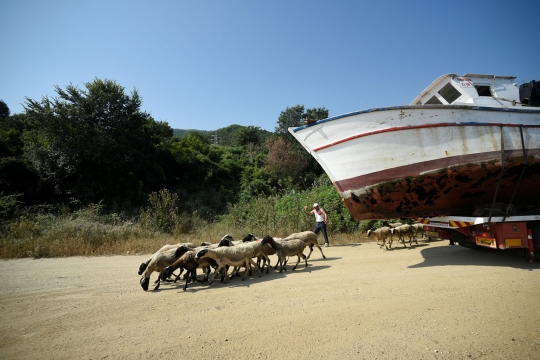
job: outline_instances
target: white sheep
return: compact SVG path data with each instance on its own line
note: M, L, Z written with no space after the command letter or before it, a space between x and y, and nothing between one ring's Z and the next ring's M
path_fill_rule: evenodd
M399 237L398 238L397 242L402 241L404 246L405 247L406 247L405 240L405 236L409 236L409 245L412 245L413 238L415 234L415 230L411 225L405 224L403 225L402 225L392 229L392 235L396 235ZM417 243L416 239L414 241Z
M415 231L415 235L414 236L416 240L420 234L423 239L424 237L424 224L420 223L416 223L411 225L414 229Z
M147 291L149 285L150 277L153 272L157 272L161 273L165 268L173 263L180 257L176 255L176 250L179 248L168 248L165 250L156 252L152 257L145 269L143 275L140 280L140 284L145 291ZM157 286L153 289L155 290L159 289L160 283L160 277L158 276Z
M240 245L229 247L219 247L215 249L203 249L198 251L194 259L198 261L204 257L208 257L216 261L218 266L213 275L210 284L212 284L217 273L224 267L228 265L231 266L245 266L246 270L242 279L244 281L251 265L254 265L261 277L261 273L259 269L252 259L254 252L253 246L244 244L238 244ZM225 282L228 283L228 276L226 273Z
M283 270L288 271L285 267L286 257L291 256L298 256L298 260L296 264L292 270L294 271L300 261L301 256L304 259L306 268L308 266L307 259L303 252L306 245L303 240L294 239L287 241L276 241L270 236L268 235L263 238L262 244L269 244L275 250L278 257L278 263L281 265L280 270L280 274Z
M148 265L154 257L154 256L167 250L173 249L177 249L179 247L183 245L191 248L195 248L196 246L195 244L191 243L178 243L180 244L169 245L165 245L161 248L155 253L151 255L149 259L148 259L139 266L138 275L142 275L142 274L146 269Z
M201 259L199 262L195 260L196 253L201 249L205 248L207 247L202 247L195 250L182 246L177 249L176 254L181 256L174 263L164 269L161 275L162 279L169 277L177 268L181 268L181 274L184 269L188 270L185 279L185 284L183 290L185 291L190 280L203 283L207 280L210 273L210 267L216 265L214 261L208 258ZM206 270L206 276L202 281L196 279L196 270L199 268Z
M155 253L146 261L141 264L137 273L144 276L140 280L141 285L145 291L148 290L149 284L149 278L154 271L161 272L158 277L157 284L154 290L159 289L162 270L176 261L182 255L174 255L180 246L185 246L192 249L196 248L196 245L192 243L180 243L173 245L165 245ZM233 241L231 234L227 234L221 239L220 243L226 241Z
M253 234L249 233L242 240L244 244L249 244L254 247L254 257L257 257L257 266L260 267L261 272L264 272L264 267L267 263L267 269L266 274L270 273L269 272L270 260L268 256L275 254L275 252L270 245L266 244L262 244L262 239L257 238ZM262 260L263 264L261 268L259 265ZM235 269L236 272L239 269Z
M385 246L387 250L389 248L386 244L386 238L390 237L389 244L391 249L392 239L392 229L389 227L381 227L375 230L368 230L367 233L368 238L372 235L377 238L377 243L382 242L382 246L381 244L380 247Z
M320 251L323 258L326 259L321 247L319 245L317 238L317 234L316 234L312 231L306 231L298 233L294 233L283 239L283 241L287 241L293 239L298 239L303 240L307 247L308 245L310 249L310 251L306 258L309 259L311 254L313 251L313 247L316 246L319 250Z

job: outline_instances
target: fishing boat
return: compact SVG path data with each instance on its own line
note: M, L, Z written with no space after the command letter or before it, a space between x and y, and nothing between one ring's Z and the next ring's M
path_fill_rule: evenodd
M540 212L540 82L531 81L518 87L513 76L500 76L476 74L448 74L439 77L408 105L376 108L358 111L315 121L306 121L306 125L287 129L320 164L330 178L352 216L358 220L408 218L473 214L499 203L505 212Z

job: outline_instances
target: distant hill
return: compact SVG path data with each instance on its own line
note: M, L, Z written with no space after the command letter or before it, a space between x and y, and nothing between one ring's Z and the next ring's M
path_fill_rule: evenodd
M245 129L254 129L257 136L258 134L259 144L263 144L266 139L275 133L264 130L258 127L237 125L238 124L234 124L229 126L215 130L210 131L208 130L184 129L173 129L174 135L181 138L190 132L196 132L205 136L213 143L218 145L225 146L237 146L237 136L234 135Z

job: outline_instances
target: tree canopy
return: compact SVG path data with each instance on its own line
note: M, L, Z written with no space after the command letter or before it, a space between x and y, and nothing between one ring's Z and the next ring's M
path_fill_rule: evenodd
M84 84L84 90L70 84L65 89L54 87L58 96L51 99L45 96L39 101L27 98L24 107L27 115L28 129L23 137L26 158L44 181L54 184L56 194L63 198L73 198L86 203L92 201L97 202L103 199L113 202L137 202L146 197L147 192L161 187L163 182L163 171L156 159L155 146L173 134L166 124L156 124L149 114L140 110L142 101L136 89L129 95L125 93L124 88L114 81L97 79Z
M128 92L114 80L95 79L78 86L71 84L64 87L55 86L55 96L45 96L38 100L27 98L24 105L25 113L11 115L6 104L0 100L0 193L27 205L49 203L60 205L79 206L99 203L108 207L109 211L135 210L148 203L149 195L167 188L182 205L182 211L202 214L222 214L229 204L264 194L274 194L282 190L306 190L322 173L322 169L288 132L287 127L302 125L305 118L321 119L328 116L328 110L323 107L307 109L302 105L288 107L279 115L275 134L254 126L232 125L212 131L201 131L172 129L167 122L157 121L141 109L142 99L136 89Z

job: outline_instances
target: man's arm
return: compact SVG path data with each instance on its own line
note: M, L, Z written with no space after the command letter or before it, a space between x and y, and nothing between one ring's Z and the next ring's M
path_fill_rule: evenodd
M328 217L324 209L322 208L321 207L321 211L324 216L324 221L326 225Z
M304 210L306 214L310 215L313 214L314 210L308 211L308 206L304 206Z

